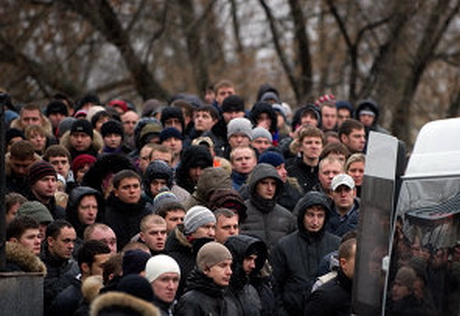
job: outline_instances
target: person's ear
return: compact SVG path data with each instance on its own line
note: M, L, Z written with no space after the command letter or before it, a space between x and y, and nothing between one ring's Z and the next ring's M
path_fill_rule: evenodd
M80 267L82 274L86 275L90 275L90 268L88 264L86 263L82 263Z
M16 237L12 237L7 241L15 243L19 243L19 241Z

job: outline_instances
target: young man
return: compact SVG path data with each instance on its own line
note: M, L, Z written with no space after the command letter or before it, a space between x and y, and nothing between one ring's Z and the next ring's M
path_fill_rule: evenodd
M57 205L54 195L57 190L57 174L53 166L49 163L45 161L39 161L34 163L30 166L27 178L30 188L30 192L27 197L31 201L39 201L47 207L54 219L61 219L65 218L65 210L61 207Z
M272 252L271 261L273 267L274 289L279 314L286 315L303 315L304 299L303 293L308 293L313 285L320 260L326 255L338 248L340 242L339 238L325 231L325 229L331 210L326 196L322 193L313 191L307 193L297 204L294 214L298 214L297 219L297 231L281 239ZM298 256L293 256L292 253L298 253Z
M266 243L270 249L283 237L295 231L295 218L290 211L276 203L283 191L283 183L275 168L271 165L264 163L260 163L252 171L248 185L249 187L249 198L245 203L247 207L247 218L241 223L241 233L258 237Z
M39 222L39 231L40 231L39 235L42 243L45 241L46 227L54 220L47 207L41 203L37 201L25 201L19 208L17 212L17 216L29 216L33 218Z
M252 130L252 137L251 146L257 150L258 154L259 155L260 155L265 152L268 148L272 146L272 142L273 140L272 136L268 130L262 127L257 127Z
M74 248L74 243L77 237L75 230L69 222L62 220L57 220L48 225L46 232L46 243L43 251L41 255L41 259L45 263L47 270L47 274L44 281L44 300L45 314L48 315L51 304L57 295L66 288L70 284L70 280L75 277L79 273L77 263L73 260L72 255Z
M117 237L117 245L118 249L122 249L130 240L135 235L139 232L139 225L142 218L150 213L146 208L146 200L142 198L141 179L137 173L131 170L122 170L114 175L112 179L113 186L113 190L108 199L107 203L105 223L109 225L114 231Z
M301 157L296 157L292 165L288 166L287 169L288 175L297 179L305 193L309 191L318 183L319 158L321 154L325 141L323 132L317 128L312 126L305 126L300 132L297 139L298 151Z
M62 292L57 295L50 308L50 315L73 315L78 308L80 302L83 297L82 292L82 285L89 276L97 275L102 276L104 264L110 258L110 250L107 245L99 241L91 240L84 243L79 250L77 257L80 274L73 278L70 285L65 288Z
M349 149L350 153L363 153L365 148L366 142L365 130L364 125L360 122L354 119L351 119L344 121L339 130L339 137L341 142Z
M135 111L129 110L120 116L121 121L123 125L124 131L125 136L124 145L128 147L128 148L135 149L134 132L135 127L137 123L139 120L139 116Z
M170 167L176 168L181 160L181 154L183 147L183 142L184 138L180 131L174 127L168 127L163 130L160 134L160 143L168 148L172 151L173 155L173 159Z
M244 118L234 118L228 123L227 130L227 137L230 148L230 150L239 147L249 146L251 142L252 138L252 124L248 119Z
M192 145L187 148L183 153L181 162L179 166L176 171L176 180L178 185L186 190L191 194L194 192L199 179L202 173L205 168L213 166L213 159L209 150L203 146L196 146Z
M352 178L346 174L339 174L334 177L331 183L332 197L335 206L331 213L331 217L327 227L327 231L341 238L346 233L357 228L359 216L359 203L356 197L356 193L355 184Z
M224 246L215 242L210 242L203 246L199 251L196 260L196 266L189 278L188 283L187 292L180 298L176 312L177 316L186 315L240 315L242 314L234 298L225 293L225 289L229 286L232 273L231 264L232 266L232 256L229 250Z
M78 156L82 154L88 154L93 156L97 158L99 152L102 148L102 138L99 133L93 131L91 123L84 119L78 119L73 123L69 132L63 135L60 141L60 144L67 148L71 154L72 160L73 160Z
M77 185L75 181L74 175L71 169L70 160L71 162L71 157L70 153L64 146L58 145L52 145L46 149L43 156L43 160L49 162L55 169L57 173L63 176L66 181L66 193L70 193L72 189L76 187Z
M340 127L344 121L349 119L352 118L352 113L353 115L354 110L352 106L348 101L344 100L340 100L336 102L337 112L337 127L340 128Z
M6 154L5 159L6 189L7 193L14 192L19 193L26 197L29 193L29 185L27 181L27 176L29 168L34 162L41 160L39 156L35 154L33 145L28 141L22 140L13 144L9 153Z
M100 131L103 139L104 144L103 151L105 153L115 153L123 155L128 155L131 151L131 149L125 146L123 141L124 137L124 131L123 127L121 123L117 121L112 119L102 124Z
M193 139L202 135L203 133L211 131L212 127L218 122L219 118L219 114L217 110L212 106L206 105L207 106L202 106L195 110L193 119L194 123L194 130L191 134Z
M45 112L46 117L48 118L52 126L53 131L53 135L57 135L58 127L61 121L67 117L69 116L69 110L66 104L60 100L51 100L47 105Z
M229 209L224 208L220 208L214 211L216 219L215 240L220 243L224 244L230 236L234 236L239 235L239 217L237 213Z
M20 111L20 117L12 121L10 126L13 128L16 128L22 131L24 131L27 126L32 125L38 125L42 126L45 130L47 135L50 136L52 135L52 127L50 121L42 114L39 104L30 103L23 106Z
M326 101L321 104L321 119L322 125L321 123L321 128L325 133L325 131L336 130L337 126L337 109L335 103L336 102Z
M224 79L219 81L214 85L215 97L215 101L214 106L218 108L221 108L223 104L223 101L228 97L236 94L235 87L235 85L231 82L228 80Z
M356 239L352 238L344 242L340 245L338 253L339 263L339 269L336 277L318 288L307 300L304 315L351 315L351 298L352 284L354 273L356 249Z
M178 288L181 275L179 266L175 260L169 256L160 254L153 257L148 260L145 268L147 280L150 282L154 295L154 299L153 301L154 305L160 309L161 315L173 315L173 309L176 304L176 295Z
M247 180L249 175L253 170L257 164L256 154L254 149L248 146L241 146L233 149L230 154L230 160L232 167L232 172L231 176L234 189L238 191L240 188Z
M140 233L139 237L149 248L152 255L153 256L164 252L167 235L167 228L166 222L161 216L154 214L150 214L143 218L140 224Z
M357 106L356 113L356 119L360 121L365 127L366 131L366 139L367 139L369 131L373 131L382 133L389 134L389 132L378 124L378 122L380 111L380 106L376 101L371 99L366 99L368 100L363 100L359 101Z
M185 210L182 204L178 202L167 202L158 207L157 214L165 219L167 227L167 236L171 233L178 224L182 224L184 220L185 214Z

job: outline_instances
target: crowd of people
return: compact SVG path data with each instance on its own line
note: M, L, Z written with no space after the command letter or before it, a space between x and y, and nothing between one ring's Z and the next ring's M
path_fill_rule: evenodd
M266 83L260 87L254 105L248 106L230 81L221 80L208 90L203 100L192 94L176 94L168 103L152 99L136 107L127 100L115 99L103 104L96 94L87 94L76 102L59 93L45 104L14 104L5 92L2 97L8 128L6 132L6 257L8 271L40 272L44 274L44 315L106 315L116 311L134 315L350 315L352 282L354 272L361 190L365 164L366 141L370 131L389 133L378 124L379 104L373 100L363 100L354 105L328 94L295 110L281 100L278 89ZM405 286L405 291L391 291L394 311L410 302L413 311L423 307L424 300L415 294L415 269L408 264L397 274L395 286Z

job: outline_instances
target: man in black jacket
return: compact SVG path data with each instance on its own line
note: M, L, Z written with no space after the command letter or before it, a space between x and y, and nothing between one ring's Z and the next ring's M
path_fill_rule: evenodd
M338 254L339 256L339 268L337 276L328 282L324 284L311 294L306 304L304 315L335 315L340 316L351 315L351 297L353 274L354 274L356 247L356 239L352 238L347 240L340 245Z
M286 315L302 315L305 297L309 294L313 285L320 260L329 253L337 249L339 245L339 238L327 232L325 229L331 210L327 198L323 193L312 191L304 196L298 203L294 210L294 214L298 214L297 221L298 231L282 238L275 247L271 255L271 261L273 266L274 288L275 295L277 302L279 314Z

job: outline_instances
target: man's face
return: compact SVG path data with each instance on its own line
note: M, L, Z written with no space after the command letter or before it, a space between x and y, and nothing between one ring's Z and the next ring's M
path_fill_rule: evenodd
M232 119L237 118L243 118L245 114L245 112L243 111L231 111L229 112L224 112L222 113L225 123L228 124Z
M140 181L136 178L125 178L121 180L117 189L114 189L115 196L119 198L122 202L130 204L135 204L140 200L141 196L141 188Z
M353 245L352 248L350 255L350 258L347 259L343 258L340 259L340 265L342 270L347 277L352 280L354 275L355 262L356 246L357 245Z
M308 111L304 113L301 118L301 126L308 125L316 127L318 126L318 120L316 116L310 111Z
M248 136L244 134L237 133L235 134L234 134L229 137L228 142L231 148L241 147L246 146L248 146L251 142Z
M180 132L182 133L183 129L182 128L181 120L178 118L170 118L166 120L165 119L164 126L165 129L170 127L175 128Z
M375 119L375 117L374 115L366 114L360 114L359 119L360 122L364 124L362 125L369 126L367 127L372 126L373 123Z
M146 229L140 233L140 237L151 250L156 251L160 251L164 250L167 234L166 224L151 224L147 225Z
M43 125L43 121L39 110L38 109L34 110L29 110L23 109L21 113L20 118L21 124L23 128L30 125Z
M156 279L151 283L154 294L157 298L166 303L171 303L174 301L179 284L180 278L179 274L170 272L168 273L163 273Z
M191 234L192 237L197 238L209 237L214 239L215 237L215 231L216 223L214 222L210 222L206 224L199 227L196 231Z
M335 128L337 123L337 110L335 107L323 106L322 111L322 125L323 129L327 130L331 130Z
M317 137L304 137L301 143L299 148L303 155L304 159L312 160L317 159L319 159L319 157L323 148L323 144L321 138Z
M216 93L216 100L220 107L221 105L222 107L223 100L227 97L235 94L235 89L232 87L222 87L218 89Z
M268 138L260 137L253 140L252 139L251 146L256 149L259 153L260 154L264 152L272 145Z
M243 264L243 269L247 275L251 274L251 272L255 269L256 265L257 256L256 254L252 254L244 259Z
M57 128L62 120L67 117L63 114L59 113L53 113L49 115L48 118L51 123L53 128Z
M275 167L280 177L284 184L287 180L287 170L285 168L285 164L283 163Z
M335 191L332 191L332 197L337 208L339 209L346 210L350 210L353 205L355 195L355 191L354 189L350 189L348 186L344 185L340 185Z
M344 121L349 119L351 118L351 114L349 110L344 108L342 108L337 110L337 122L338 126L341 126Z
M343 173L343 167L339 161L336 161L332 162L325 162L320 169L318 174L319 180L324 190L329 190L331 185L332 179L337 175L341 173Z
M41 197L47 199L53 197L57 189L57 180L55 176L45 176L40 179L34 184L33 184L31 188L34 193L39 197Z
M403 284L400 280L396 279L395 279L391 292L391 297L393 301L398 301L411 294L411 292L407 286L403 285Z
M255 155L252 149L248 148L242 148L234 151L232 161L232 168L235 172L243 174L249 174L253 169L256 166L257 162Z
M324 224L325 220L325 212L323 209L315 208L317 207L313 207L306 210L304 217L304 225L305 229L309 232L319 232L322 228Z
M120 147L122 142L122 136L118 134L112 133L110 133L103 137L104 145L109 148L112 149L116 149Z
M47 240L50 253L56 257L66 259L70 259L74 248L74 243L76 239L76 233L74 227L62 227L59 234L56 239L50 236Z
M204 272L209 278L213 279L213 282L219 286L224 287L229 285L230 280L232 273L231 267L232 261L231 259L227 259L223 261L222 261L206 270Z
M21 205L19 202L14 203L16 204L11 205L9 209L7 209L6 214L6 225L7 225L16 217L18 210Z
M34 150L41 152L45 149L46 145L46 136L36 132L31 134L28 140L33 144L34 148Z
M62 175L66 180L68 175L70 168L69 160L67 156L58 156L54 157L49 157L49 163L53 166L57 173L61 175Z
M347 173L349 175L352 177L356 185L357 186L361 186L362 184L364 173L365 164L361 161L357 161L350 164Z
M363 152L365 145L366 140L365 139L365 133L364 129L352 129L352 132L348 135L343 134L341 135L341 139L342 143L348 147L350 151L354 153L357 152Z
M120 118L123 125L124 131L124 132L127 136L131 136L134 134L134 130L137 123L139 119L139 115L133 111L127 111L127 112L123 114Z
M151 152L150 157L150 162L153 161L158 160L163 161L169 165L167 166L171 166L172 160L172 154L168 152L163 152L156 150L155 150Z
M34 159L32 158L24 160L19 159L13 156L10 156L10 166L12 170L15 174L19 176L24 177L27 175L29 166L34 162Z
M139 155L139 166L143 173L144 173L148 166L150 162L151 162L150 157L152 150L153 149L147 146L145 146L141 148Z
M184 210L179 209L175 210L172 210L166 213L165 220L167 224L167 231L168 233L172 231L178 224L182 224L184 220L185 214Z
M191 181L196 184L198 181L203 171L203 168L199 167L191 167L190 169L189 167L188 173Z
M26 248L28 249L36 255L40 255L40 248L41 244L40 233L39 229L31 228L30 229L26 229L19 239L18 242Z
M261 198L269 200L274 198L276 191L276 180L272 178L262 178L256 185L256 191L257 193Z
M103 229L98 227L93 230L93 231L90 237L89 235L89 240L97 240L102 242L107 245L110 249L111 250L111 254L113 254L117 253L117 240L114 231L110 228Z
M217 220L215 233L215 237L216 241L222 244L227 240L229 236L239 235L239 232L238 215L234 214L236 215L231 217L230 218L223 215L220 215Z
M86 225L90 225L95 223L98 211L98 205L96 197L93 195L87 195L82 198L79 204L78 209L78 217L80 222Z
M151 192L153 197L154 197L159 193L161 188L166 187L167 187L167 180L165 179L153 179L153 180L150 184L150 192Z
M89 149L91 145L92 140L90 136L88 134L81 132L75 132L70 134L70 143L73 148L77 151L85 151Z
M200 132L203 132L211 130L212 126L217 122L217 120L213 118L209 112L203 111L199 111L194 114L194 125L196 130Z
M94 260L90 268L89 275L97 275L102 276L103 274L104 265L109 258L110 258L111 254L110 253L108 254L98 254L94 256Z
M162 144L164 145L172 151L175 155L179 155L182 149L183 142L181 141L183 140L173 137L171 137L165 140L164 140Z

